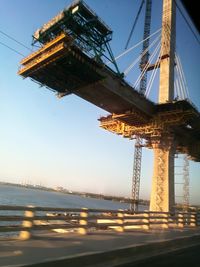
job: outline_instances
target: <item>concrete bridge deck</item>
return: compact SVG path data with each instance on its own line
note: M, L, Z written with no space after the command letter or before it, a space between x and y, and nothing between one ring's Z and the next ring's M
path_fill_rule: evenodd
M99 231L91 233L85 236L81 236L74 233L66 234L54 234L44 233L39 236L35 236L31 240L23 241L16 240L4 241L0 241L0 266L67 266L74 267L85 266L112 267L132 262L137 262L144 259L173 251L198 245L200 244L200 227L193 229L156 230L120 233Z

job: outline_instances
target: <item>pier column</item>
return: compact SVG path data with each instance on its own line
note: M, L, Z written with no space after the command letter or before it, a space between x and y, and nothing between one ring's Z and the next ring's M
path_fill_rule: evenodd
M153 144L154 158L154 165L153 174L152 187L150 203L150 211L155 211L166 212L173 211L174 206L175 202L174 191L174 154L173 139L165 137L166 138L162 138Z
M154 137L152 137L153 148L154 152L154 166L152 188L150 204L150 211L161 211L168 212L173 210L175 196L174 195L174 149L173 138L170 140L167 136L166 138L167 133L161 132L161 136L154 144ZM159 96L158 103L164 103L173 101L174 97L174 69L175 47L175 0L163 0L162 28L161 51L160 74Z

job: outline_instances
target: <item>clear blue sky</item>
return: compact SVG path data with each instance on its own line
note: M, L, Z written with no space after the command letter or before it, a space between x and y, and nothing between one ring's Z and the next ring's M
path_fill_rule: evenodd
M1 62L0 67L0 120L1 124L0 139L0 180L17 182L28 181L32 183L41 183L47 186L61 186L75 190L117 195L130 196L134 145L133 141L125 139L100 129L97 119L106 112L92 105L73 95L59 99L50 91L40 87L29 79L23 80L17 73L21 56L0 45ZM30 47L33 32L54 16L72 1L66 0L1 0L0 23L0 30L10 35ZM113 40L111 44L115 55L120 54L123 50L140 2L139 0L86 0L86 2L114 31ZM181 57L192 101L200 108L200 93L199 88L200 78L198 65L200 61L199 46L178 12L177 17L177 49ZM144 148L143 157L143 166L141 186L141 198L149 199L152 171L152 152ZM196 163L190 163L191 189L191 203L200 203L199 191L200 187L200 165ZM161 27L161 0L153 0L153 18L152 33ZM29 51L0 34L0 41L19 51L23 54L28 55ZM141 47L119 63L122 71L140 54ZM132 38L130 46L141 40L143 27L141 18ZM131 72L127 79L133 83L137 76Z

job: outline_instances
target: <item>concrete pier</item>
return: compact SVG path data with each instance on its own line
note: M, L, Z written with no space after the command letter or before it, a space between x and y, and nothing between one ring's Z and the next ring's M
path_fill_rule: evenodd
M172 136L165 130L155 139L155 137L152 138L152 147L154 151L154 167L151 196L150 205L150 210L155 211L163 211L167 212L172 211L175 204L174 176L174 154L176 150L175 143ZM163 0L162 28L162 34L161 47L162 59L160 63L160 75L159 98L159 103L163 103L172 102L174 97L174 69L175 47L175 2L171 0Z

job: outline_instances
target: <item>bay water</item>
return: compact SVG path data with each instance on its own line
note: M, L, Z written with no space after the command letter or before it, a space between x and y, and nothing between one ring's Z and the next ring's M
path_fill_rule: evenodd
M47 191L35 189L30 189L25 187L21 187L12 185L6 185L0 184L0 205L17 206L26 206L31 205L37 207L43 207L68 208L80 208L103 209L114 210L121 209L125 210L130 208L128 203L123 203L115 201L111 201L100 199L91 198L70 194L60 193L62 192ZM0 215L17 215L22 216L24 212L22 211L16 211L0 210ZM18 233L12 233L0 233L0 238L17 236ZM4 221L0 221L0 227L3 226L13 224L13 222L8 223ZM147 206L140 206L139 209L142 210L147 209ZM15 222L14 225L20 225L22 222Z
M11 205L25 206L29 205L45 207L78 208L82 208L105 209L115 210L118 209L129 209L129 203L123 203L115 201L110 201L101 199L89 198L71 194L67 194L59 192L46 191L42 190L25 188L26 187L21 187L6 185L0 185L0 205L8 205L13 206ZM147 207L140 206L141 211L142 210Z

